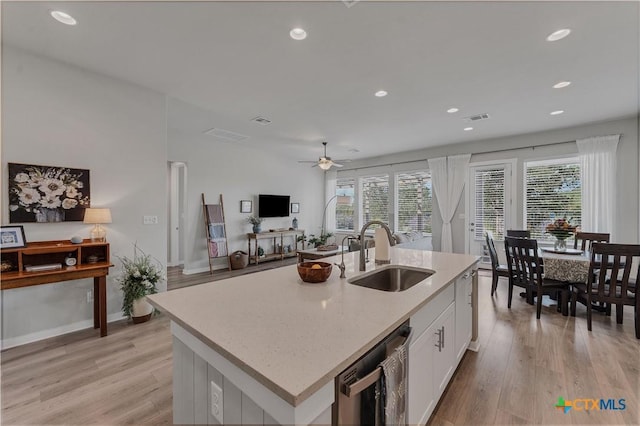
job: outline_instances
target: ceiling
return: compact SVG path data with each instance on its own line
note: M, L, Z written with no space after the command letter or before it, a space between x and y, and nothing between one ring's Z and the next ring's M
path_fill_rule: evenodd
M348 7L341 2L3 2L2 7L2 43L150 88L171 96L170 129L202 137L203 132L214 127L250 136L240 144L278 150L300 159L314 159L322 153L321 141L329 140L329 156L356 159L434 146L541 131L630 116L638 113L639 39L638 2L358 2ZM79 20L73 28L54 21L47 12L55 9L65 11ZM547 42L545 36L563 27L573 30L563 41ZM289 37L290 29L301 26L308 32L307 40L295 41ZM487 112L492 118L469 125L463 117ZM249 121L259 115L273 121L266 127ZM566 79L573 83L564 89L552 89L553 84ZM373 96L381 88L390 93L384 99ZM459 113L447 114L449 107L459 107ZM551 116L553 110L565 110L563 115ZM462 131L470 125L474 131Z

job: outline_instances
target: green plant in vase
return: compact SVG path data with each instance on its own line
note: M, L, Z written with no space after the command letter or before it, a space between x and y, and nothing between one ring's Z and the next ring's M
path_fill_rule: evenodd
M122 263L122 273L118 280L119 284L124 296L123 300L122 309L123 313L129 318L133 318L134 323L144 322L150 319L153 309L149 303L144 299L146 295L157 293L157 285L164 277L162 266L159 261L152 260L151 256L146 254L134 244L134 254L133 259L126 257L117 257Z
M326 245L327 242L329 238L333 236L333 234L331 233L322 233L317 238L314 234L310 234L307 238L307 236L300 236L298 237L298 241L305 241L309 243L309 244L313 244L314 247L318 247L322 245Z
M261 231L261 224L263 221L263 219L256 216L250 216L247 220L249 223L253 225L253 233L260 233Z

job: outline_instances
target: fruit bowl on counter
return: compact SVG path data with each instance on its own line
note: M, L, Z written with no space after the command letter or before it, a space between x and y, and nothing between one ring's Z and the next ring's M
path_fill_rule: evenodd
M311 261L307 262L297 263L297 269L300 277L304 282L311 283L318 283L325 282L329 277L332 271L332 265L331 263L316 261Z

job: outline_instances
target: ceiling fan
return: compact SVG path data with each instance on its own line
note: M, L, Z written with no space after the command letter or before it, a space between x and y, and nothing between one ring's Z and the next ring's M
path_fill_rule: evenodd
M343 167L343 164L339 163L349 162L352 160L333 160L327 156L326 152L327 146L327 142L322 142L324 149L324 155L317 160L319 161L298 161L301 163L314 163L312 167L316 167L317 166L324 170L329 170L332 166L339 167Z

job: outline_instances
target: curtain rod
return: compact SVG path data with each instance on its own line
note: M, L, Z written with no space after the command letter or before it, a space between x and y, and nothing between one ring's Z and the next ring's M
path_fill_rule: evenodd
M577 140L573 140L569 141L555 142L543 143L539 144L530 146L514 148L506 148L502 149L485 151L471 152L471 155L490 154L510 151L525 150L530 150L534 151L536 148L549 146L569 144L572 143L576 143ZM425 157L424 159L416 160L402 161L382 164L352 168L343 171L354 171L371 168L378 167L390 167L396 165L401 165L405 164L416 163L429 160ZM621 132L620 134L606 135L602 136L602 137L619 135L620 138L624 136ZM457 153L452 155L458 155Z

